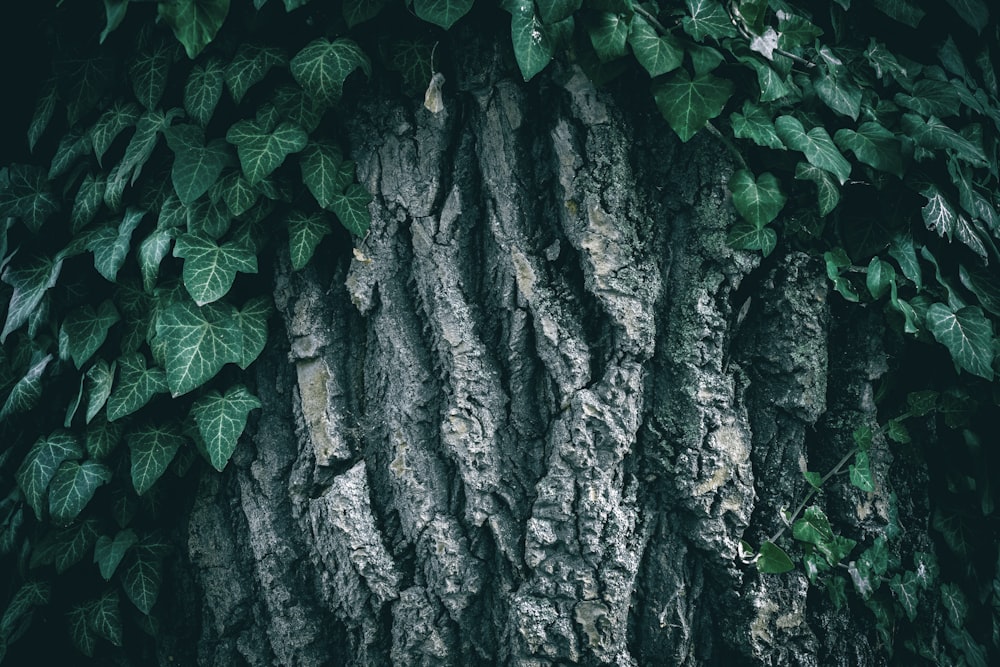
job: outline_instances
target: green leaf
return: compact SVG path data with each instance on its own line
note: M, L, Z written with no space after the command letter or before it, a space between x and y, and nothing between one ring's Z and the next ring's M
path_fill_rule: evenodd
M778 24L778 47L787 51L794 51L800 47L812 45L815 39L823 34L823 30L806 19L797 15L782 12Z
M600 60L606 62L625 55L627 51L626 45L629 33L630 21L628 16L612 12L600 12L595 15L592 23L588 24L587 30L592 44Z
M46 495L50 483L59 467L64 461L81 459L84 453L76 437L67 431L57 431L36 441L31 448L16 473L16 480L24 495L25 499L34 511L37 518L42 519Z
M893 19L911 27L916 28L924 16L926 12L922 9L910 3L909 0L874 0L873 5L878 9Z
M770 227L758 227L746 221L739 221L731 228L726 241L732 248L748 250L760 250L764 256L770 255L776 245L777 235L774 229Z
M217 183L217 190L232 216L237 217L247 212L256 202L259 196L257 191L243 176L241 171L237 170L224 175Z
M902 178L903 172L901 145L893 133L875 121L870 121L861 124L856 131L849 129L842 129L837 131L834 136L835 143L841 150L853 152L859 161L876 169L890 173Z
M950 240L955 237L986 260L987 254L986 248L971 222L967 218L956 211L944 195L935 185L930 185L920 193L927 199L927 203L921 210L922 216L927 228Z
M815 127L806 132L801 122L792 116L785 115L777 118L775 122L775 127L778 135L788 148L803 152L810 164L830 172L836 177L841 185L845 183L851 172L851 165L837 149L829 135L823 127Z
M117 274L124 262L131 247L131 237L132 233L145 215L145 211L129 208L126 212L124 217L117 227L112 225L99 229L86 245L87 249L93 251L95 268L106 279L112 283L116 282Z
M71 166L79 159L90 153L92 149L92 140L90 131L70 130L62 138L51 162L47 180L54 180L68 171Z
M224 469L236 446L238 440L245 428L249 412L254 409L261 407L260 401L242 385L237 385L228 389L224 396L217 391L210 391L194 402L191 413L203 440L211 464L220 472Z
M155 367L147 369L145 356L139 352L123 356L117 361L118 371L118 381L107 402L107 419L112 422L138 410L148 403L155 394L168 391L164 369Z
M34 607L43 605L48 603L51 596L51 585L45 581L29 580L23 584L11 598L3 615L0 619L0 639L5 645L7 640L18 633L17 627L25 623L25 617L30 617Z
M989 10L986 4L981 0L946 0L965 22L969 24L980 35L989 22Z
M240 48L231 62L226 66L224 74L225 81L234 100L239 104L248 90L257 83L263 80L272 67L285 65L287 61L285 54L279 49L274 47L264 47L253 44L244 44Z
M156 111L147 111L137 122L135 131L126 149L124 157L108 180L108 191L105 196L105 202L116 211L119 207L118 201L127 183L134 184L156 147L160 133L168 127L175 118L183 114L181 109L172 109L166 112Z
M771 542L768 541L761 544L756 564L758 571L767 574L778 574L790 571L794 569L794 565L786 553L780 548Z
M346 78L354 71L360 69L370 78L371 66L369 59L355 42L349 39L341 38L330 42L323 37L311 42L299 52L291 61L291 72L293 77L305 91L314 97L328 103L335 103L339 101Z
M272 309L269 297L265 296L259 296L248 300L236 314L235 318L241 333L241 357L236 362L241 369L246 370L253 363L263 350L267 340L267 321Z
M71 358L78 369L93 355L106 339L110 327L120 320L120 315L111 300L104 300L97 309L88 304L71 311L64 320L60 329L59 340L60 358L64 360Z
M365 188L357 183L353 183L341 194L336 194L332 199L329 207L337 216L342 225L350 232L358 237L362 237L366 234L371 221L368 205L372 199Z
M80 561L88 550L92 547L97 537L97 527L100 523L95 519L87 519L69 527L56 530L49 533L34 549L30 564L32 568L44 565L53 564L56 569L57 573L61 574Z
M123 630L118 595L115 590L109 590L96 600L88 610L90 614L88 621L90 628L100 636L106 639L114 645L121 647L123 638Z
M891 51L882 42L877 42L874 38L870 38L868 49L865 52L865 57L879 79L884 79L888 76L892 76L898 80L906 81L909 77L907 70L899 62Z
M386 0L345 0L342 6L342 14L349 28L352 28L359 24L374 18L379 14L386 4Z
M36 145L51 121L59 96L54 80L50 80L45 84L44 91L38 99L28 131L28 138L29 150L33 152Z
M327 108L320 101L303 91L301 87L295 84L289 84L277 88L271 98L271 101L278 113L280 118L299 126L311 133L317 129Z
M37 233L45 221L60 208L59 201L49 189L49 184L43 169L29 165L14 164L9 167L7 183L0 182L0 219L9 216L19 218L31 232Z
M940 394L937 391L929 390L922 391L910 392L907 396L908 411L914 416L923 416L930 413L937 408L937 402Z
M232 286L237 272L257 273L257 260L252 251L238 244L230 242L219 246L211 239L198 234L185 234L177 239L173 252L174 256L185 259L183 270L183 280L185 286L197 305L201 306L217 300L226 294Z
M211 188L221 174L223 169L230 164L230 155L223 140L217 138L205 146L203 130L194 125L183 124L170 127L163 132L169 146L174 153L174 158L171 176L175 190L181 202L185 204L191 204Z
M439 26L447 30L451 28L454 23L466 14L473 7L473 0L414 0L413 7L415 13L421 19Z
M187 441L176 425L170 423L161 425L148 424L142 425L128 435L127 441L131 456L131 477L136 493L142 495L152 487L165 471L182 445Z
M969 269L964 265L959 265L959 275L961 283L975 295L984 309L994 315L1000 316L1000 288L990 274L978 268Z
M887 436L892 440L901 444L906 444L911 442L911 437L905 423L898 419L891 419L887 425Z
M112 389L114 374L117 366L116 362L109 365L105 359L98 359L85 374L88 397L88 405L86 415L86 423L89 424L107 401ZM92 457L101 458L101 456L94 453L88 443L88 451Z
M151 558L142 551L138 550L129 556L122 578L123 589L130 600L143 614L150 614L157 599L162 581L162 565L159 559Z
M895 282L895 272L891 265L876 256L872 258L868 266L866 276L866 285L873 299L878 300L890 291L890 286Z
M104 0L106 19L106 24L100 35L99 43L103 44L110 33L117 29L125 17L129 0ZM88 657L92 657L92 654L87 653Z
M681 69L671 74L668 80L654 83L652 88L657 105L663 115L682 141L686 142L705 126L708 121L719 115L732 93L733 87L731 82L706 73L697 75L692 80L685 70Z
M94 656L98 638L89 623L90 605L74 605L67 614L70 634L73 644L81 653L89 658ZM105 0L106 3L118 0Z
M156 325L157 336L163 340L165 345L167 381L172 395L176 397L200 386L213 377L226 363L243 361L242 333L232 306L218 302L199 307L190 302L180 301L171 305L159 315Z
M185 84L184 93L184 108L190 118L203 127L208 125L220 100L225 80L225 74L221 62L217 59L210 59L202 65L195 65L192 69Z
M216 239L220 238L228 231L232 221L228 206L223 202L214 202L206 198L200 198L188 207L188 231L195 234L200 234L209 238Z
M950 582L941 584L939 591L941 603L945 610L949 621L951 625L957 628L961 628L964 624L968 611L968 605L964 594L960 588L955 584Z
M6 267L1 280L14 288L8 304L6 323L0 336L0 343L5 342L9 334L19 328L39 306L46 292L56 284L62 265L62 260L54 261L50 258L36 258L22 268Z
M770 116L763 108L748 100L743 103L742 112L735 112L730 115L731 126L735 137L739 138L748 139L760 146L781 150L785 148L777 134Z
M104 111L92 129L92 141L94 153L99 164L103 164L103 157L119 135L126 129L135 125L139 119L142 113L140 108L132 102L123 103L117 99L108 110Z
M130 65L129 70L133 91L137 99L146 109L151 110L158 107L166 87L168 73L171 62L171 51L163 45L156 47L145 53L140 53Z
M306 266L323 237L332 232L331 225L326 215L318 212L306 213L294 209L287 217L287 221L289 237L289 247L293 270L299 270Z
M684 51L678 40L670 34L662 36L640 15L633 15L631 23L631 29L628 35L628 42L632 49L637 61L643 66L652 77L663 75L677 68L682 64ZM546 19L542 10L543 21L550 23Z
M86 429L86 449L90 457L100 459L107 458L114 450L120 442L123 431L121 423L111 423L103 418L98 422L91 425Z
M531 3L521 3L512 11L511 22L511 35L516 60L524 81L528 81L545 68L552 58L555 52L555 43L552 39L546 26L539 20L534 11Z
M954 311L944 304L935 302L928 310L926 319L928 328L938 342L948 348L953 360L958 367L980 377L989 380L993 379L992 363L993 359L993 333L991 324L978 306L970 306Z
M817 185L817 198L819 215L825 216L834 210L840 201L840 188L829 171L814 166L806 162L800 162L796 165L795 178L799 180L811 180Z
M289 154L301 151L307 144L307 134L298 127L286 122L280 123L274 130L256 121L245 120L235 123L228 131L226 137L228 142L237 146L237 152L245 175L251 186L258 183L280 166Z
M339 149L329 144L313 142L309 144L304 150L299 161L302 175L302 179L321 207L325 208L329 207L334 196L343 191L338 178L338 169L343 161L343 157Z
M85 116L91 112L108 91L113 82L113 76L117 69L106 53L92 58L78 58L63 60L65 68L60 74L60 79L67 84L69 91L63 90L67 111L66 115L69 125L74 126Z
M755 179L753 173L746 169L735 171L728 184L732 193L734 206L743 218L759 229L762 228L776 218L786 202L786 197L782 192L777 178L769 172L765 172Z
M988 667L990 661L984 648L965 627L946 624L944 628L944 635L948 643L962 654L964 660L958 664L968 665L972 667Z
M174 237L174 229L157 229L141 242L139 247L138 258L143 279L143 287L148 293L152 293L156 285L160 264L170 250Z
M758 101L763 103L777 100L791 93L793 89L787 82L785 78L764 62L756 54L742 53L737 56L740 62L750 67L756 72L760 93Z
M874 491L874 482L870 466L870 461L868 452L860 449L855 455L855 462L849 466L850 479L852 484L857 488L864 492L870 493Z
M72 233L76 234L86 226L93 221L102 203L107 184L105 175L95 175L88 173L81 183L75 197L70 219Z
M913 572L907 571L901 574L895 574L889 582L890 589L894 594L896 600L903 609L911 623L915 621L917 613L917 608L919 601L919 592L920 590L917 577Z
M103 535L98 538L95 545L93 562L97 565L101 575L107 582L111 579L128 550L139 541L135 532L129 528L118 532L114 538Z
M946 117L958 114L961 105L961 101L955 88L950 82L921 78L914 83L909 94L898 93L894 98L895 104L927 116Z
M817 95L831 110L857 121L860 111L862 95L861 88L843 74L836 75L827 71L820 74L813 83Z
M901 125L903 129L915 142L919 146L924 148L953 150L958 157L976 166L983 166L987 164L986 156L981 147L956 132L933 116L925 121L919 116L914 114L904 114L901 119Z
M822 477L818 472L804 471L803 476L808 483L814 488L818 490L822 487Z
M56 523L66 524L75 519L91 499L98 487L110 481L112 475L110 469L99 463L92 461L77 462L73 461L64 461L58 469L49 484L49 510L52 518Z
M550 25L561 21L573 15L582 5L582 0L536 0L536 5L541 19L545 24Z
M179 42L183 45L188 56L193 61L213 39L225 20L230 6L229 0L173 0L158 4L158 16L171 28Z
M18 380L11 390L0 412L0 422L16 414L27 412L37 405L43 390L41 379L46 368L54 357L50 353L30 365L26 374Z
M693 69L696 76L711 72L724 62L725 58L719 50L708 46L696 44L686 44L685 47L686 54L690 57Z
M719 39L727 37L737 37L738 34L728 14L722 4L716 0L685 0L690 15L683 18L683 27L686 32L697 41L703 41L707 36Z
M907 234L900 234L895 236L888 251L889 255L896 259L904 276L915 284L919 291L923 286L922 273L916 253L913 238Z

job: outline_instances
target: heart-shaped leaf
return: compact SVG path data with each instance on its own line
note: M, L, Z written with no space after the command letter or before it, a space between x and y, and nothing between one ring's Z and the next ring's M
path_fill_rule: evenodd
M820 67L818 75L813 83L817 96L832 110L856 121L860 112L862 97L862 90L841 67Z
M198 427L211 464L220 472L224 469L236 446L238 439L243 432L250 410L262 407L259 399L248 392L242 384L228 389L224 395L212 390L194 402L191 411L191 415Z
M155 394L166 392L168 388L164 370L156 367L147 368L146 359L142 353L134 353L122 357L117 361L118 369L118 381L107 403L107 421L114 421L134 412L146 405Z
M91 458L100 459L105 458L111 454L120 442L123 431L121 424L109 422L105 419L101 419L88 427L86 433L86 450Z
M174 188L181 202L185 204L191 204L211 188L230 161L230 154L225 142L220 139L213 140L206 146L204 142L204 133L198 126L185 124L165 128L164 135L170 148L174 153L174 160L171 174Z
M346 191L333 197L329 207L337 216L343 226L349 231L357 236L362 237L366 234L371 221L368 205L372 199L368 192L360 185L355 183L347 187Z
M139 264L143 279L143 287L148 293L152 293L156 285L160 264L170 250L174 235L174 229L156 229L145 239L140 243L138 255Z
M555 44L550 35L547 27L537 17L531 3L521 3L512 9L511 26L511 34L516 60L524 80L528 81L541 71L551 60L555 51Z
M665 82L654 82L652 89L658 108L682 141L686 142L705 126L706 122L720 114L733 91L732 83L708 73L698 74L692 79L684 69L674 72Z
M563 20L569 17L582 6L582 0L536 0L535 4L538 8L540 17L545 24L550 25Z
M112 390L114 376L117 366L116 361L109 365L105 359L98 359L85 374L88 397L88 405L86 415L86 423L89 424L108 400ZM93 459L103 457L94 453L88 443L88 451Z
M184 108L188 115L196 122L203 127L208 125L220 100L225 80L222 64L218 59L210 59L202 65L195 65L189 75L184 87Z
M149 614L157 599L162 581L162 564L160 560L149 556L142 550L135 550L127 560L122 578L122 585L127 597L143 614Z
M236 321L241 332L242 348L241 358L236 362L241 369L245 370L253 363L263 350L267 340L267 320L272 311L271 300L266 296L259 296L248 300L236 314Z
M743 218L758 228L762 228L776 218L786 202L786 198L781 190L779 180L772 174L767 171L755 179L753 174L749 170L741 169L734 173L729 182L729 187L732 193L734 205Z
M718 0L685 0L690 15L683 18L683 29L692 37L699 42L704 41L706 37L712 37L718 39L738 36L736 30L728 13Z
M317 212L309 213L294 210L288 215L287 219L289 238L289 247L293 269L298 270L306 266L311 258L317 246L325 235L329 234L332 230L330 222L325 214Z
M758 227L746 221L741 221L732 226L727 238L727 243L734 248L748 250L760 250L764 256L770 255L776 245L777 235L774 229L770 227Z
M630 33L628 35L628 42L631 46L636 59L647 71L653 77L668 73L681 65L683 61L683 48L675 37L669 34L662 36L641 16L637 14L632 17Z
M57 431L36 441L28 452L16 473L16 480L26 500L34 511L37 518L41 520L46 506L45 499L50 482L63 462L69 460L78 460L83 457L83 450L77 438L67 431Z
M605 11L597 13L587 27L587 31L592 45L600 60L606 62L624 56L627 51L626 43L629 35L630 21L628 15Z
M116 282L117 274L124 262L131 247L131 237L132 233L145 215L145 211L129 208L122 220L117 227L112 224L99 229L90 237L86 245L87 249L93 251L95 268L106 279L110 282Z
M927 203L921 210L925 224L929 230L934 231L950 240L956 237L985 260L987 256L987 251L985 245L968 218L955 210L943 193L936 186L930 185L920 193L927 199Z
M272 129L257 121L246 120L235 123L228 131L226 138L229 143L236 145L239 158L245 175L251 186L258 183L280 166L288 155L302 150L306 145L308 137L302 129L284 121Z
M111 300L104 300L97 309L88 304L71 311L64 320L61 327L59 338L60 358L64 360L71 358L78 369L93 355L106 339L110 327L120 320L120 315Z
M123 636L123 627L117 590L111 589L102 595L88 606L88 623L91 629L98 635L118 647L122 646Z
M98 487L108 482L112 478L111 470L102 464L92 461L85 461L81 463L74 461L64 461L57 470L49 485L49 514L56 523L66 524L74 520L92 498Z
M940 118L958 115L962 104L957 88L947 81L941 81L925 78L921 78L914 82L908 94L900 93L896 94L893 101L900 106L918 113L924 116L933 116Z
M350 29L357 25L373 18L379 13L386 4L386 0L345 0L342 6L342 14Z
M166 470L179 449L187 441L174 424L145 424L130 433L127 440L131 456L131 476L135 490L140 496L150 489Z
M60 208L59 200L51 192L44 170L38 167L28 165L14 164L9 167L6 183L0 180L0 218L8 216L19 218L31 232L37 233L45 221Z
M421 19L439 26L447 30L458 20L467 13L473 5L474 0L414 0L413 8L417 16Z
M94 552L94 563L97 564L102 577L109 582L128 550L138 542L138 537L132 529L125 529L118 532L114 538L104 535L100 536L96 542Z
M761 573L778 574L783 573L794 569L794 565L786 552L775 545L771 542L764 542L761 545L756 563L757 568Z
M171 60L171 51L165 45L159 45L146 52L138 54L129 67L129 73L136 98L146 109L151 110L157 108L166 88L167 77Z
M244 44L237 52L230 64L226 66L224 76L227 85L233 98L237 103L241 102L246 92L254 85L262 80L272 67L283 65L288 61L285 55L280 49L272 47L264 47L253 44Z
M853 152L859 161L872 167L895 175L901 178L903 174L903 166L900 142L893 133L875 121L870 121L861 124L856 131L846 128L837 131L834 136L834 141L842 150Z
M93 127L91 134L94 153L99 165L103 164L102 160L107 151L119 135L126 129L135 125L141 116L141 109L132 102L123 103L117 100L111 107L103 113Z
M50 258L35 258L21 268L7 267L3 274L2 281L12 287L13 291L7 309L7 318L3 330L0 334L0 343L5 342L8 335L26 322L31 314L37 309L47 291L56 284L62 265L62 260L54 261Z
M785 147L776 133L771 116L759 106L748 100L744 102L741 112L735 112L730 115L731 124L734 135L738 138L748 139L760 146L776 149L783 150Z
M195 59L213 39L225 20L229 10L230 0L174 0L158 4L159 16L173 31L177 39L184 47L189 59Z
M968 306L954 311L944 303L934 303L927 311L926 320L928 328L938 342L948 348L953 360L958 367L975 375L992 381L994 375L992 367L993 356L993 334L992 325L978 306Z
M804 153L810 164L830 172L835 175L841 185L845 183L851 172L851 165L838 150L826 130L821 127L815 127L806 132L801 122L792 116L785 115L777 118L775 122L775 128L778 135L787 147Z
M817 188L818 209L821 216L829 214L838 204L840 200L840 189L832 174L825 169L821 169L806 162L800 162L796 165L795 178L799 180L809 180L815 183Z
M84 131L76 129L66 133L61 140L51 162L48 174L48 180L52 181L68 171L71 166L79 159L90 153L92 149L92 138L90 130Z
M106 177L102 175L96 175L88 173L84 178L79 187L76 194L70 218L72 233L76 234L94 220L101 206L106 188Z
M216 375L226 363L243 361L243 335L233 307L217 301L198 308L193 302L177 301L160 313L156 325L156 335L164 341L167 381L172 395L176 397L200 386Z
M344 82L351 73L360 68L367 76L371 77L371 64L368 58L354 41L344 38L337 39L331 42L322 37L311 42L293 58L290 64L292 75L302 88L314 97L327 103L336 103L340 99Z
M43 390L41 379L46 368L54 357L50 353L30 365L26 374L18 380L9 393L0 412L0 422L13 415L26 412L32 409L37 405Z
M231 242L219 245L211 239L199 234L185 234L177 239L174 249L174 256L184 258L183 277L184 285L198 306L213 302L225 295L232 286L237 272L257 273L257 259L253 252L242 245Z
M311 143L303 151L299 161L303 180L321 207L328 208L331 204L333 197L343 191L338 178L338 171L343 161L343 156L337 147L324 143Z

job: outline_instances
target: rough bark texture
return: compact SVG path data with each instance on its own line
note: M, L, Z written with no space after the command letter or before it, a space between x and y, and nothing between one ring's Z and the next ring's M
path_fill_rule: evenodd
M374 195L372 230L353 257L319 257L307 271L278 270L274 345L258 365L258 392L265 406L224 476L205 476L187 526L187 563L175 573L177 598L193 601L177 632L161 653L182 663L224 667L358 665L867 665L880 663L869 628L812 593L802 572L762 576L736 559L740 539L757 544L780 527L780 510L802 498L802 466L825 471L850 447L850 430L875 418L870 383L882 370L877 313L832 314L822 266L801 254L774 257L761 267L759 254L734 251L724 241L734 213L724 188L733 166L710 135L680 145L651 108L625 108L575 69L562 68L524 86L489 41L467 46L446 87L446 109L437 114L386 90L368 91L353 110L352 150L363 182ZM884 521L889 480L881 473L875 494L836 490L827 511L845 531L862 538L876 535ZM887 454L875 454L877 473L885 470Z

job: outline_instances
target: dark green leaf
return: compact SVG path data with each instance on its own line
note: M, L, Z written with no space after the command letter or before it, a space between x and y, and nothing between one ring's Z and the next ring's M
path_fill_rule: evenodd
M88 405L86 415L86 423L90 423L107 401L112 389L114 375L117 364L113 362L110 366L104 359L98 359L85 374L88 397ZM95 453L88 443L88 451L93 458L102 458L99 454Z
M51 595L51 585L45 581L29 580L23 584L11 598L3 615L0 619L0 639L3 643L0 647L4 649L8 638L13 638L20 633L18 627L23 628L26 623L25 619L30 618L33 608L48 603Z
M975 295L984 309L994 315L1000 316L1000 288L994 278L986 272L977 268L969 269L964 265L959 265L959 275L961 283Z
M8 305L6 322L0 337L0 343L5 342L9 334L19 328L39 306L46 292L56 284L62 265L62 260L54 261L49 258L37 258L22 268L7 267L3 274L2 281L14 288Z
M840 189L832 174L828 171L812 165L806 162L800 162L796 165L795 178L799 180L810 180L816 184L817 190L818 211L821 216L829 214L838 204L840 200Z
M16 480L24 495L25 499L35 512L36 517L40 520L47 505L45 501L49 485L60 465L66 460L80 460L84 452L76 437L67 431L57 431L36 441L31 448L16 473Z
M81 653L89 658L93 657L98 638L89 623L90 605L76 605L67 613L69 629L73 644ZM105 0L106 3L120 1L118 0ZM126 4L128 0L122 0L122 4Z
M342 14L349 28L352 28L359 24L372 19L376 17L386 4L386 0L345 0L342 6Z
M166 112L148 111L137 121L136 130L127 147L123 158L108 180L108 191L105 196L105 201L114 211L119 208L119 200L126 184L134 184L157 144L160 133L168 127L175 118L184 113L179 109L172 109Z
M870 493L874 491L874 482L870 466L869 455L867 451L859 450L855 455L855 462L849 466L850 479L852 484L857 488L864 492Z
M760 146L781 150L785 148L776 132L770 115L759 106L748 100L743 103L742 113L736 112L731 114L730 119L733 132L737 138L749 139Z
M732 93L732 84L728 80L719 78L709 74L701 74L692 79L684 69L672 73L667 81L653 83L653 93L661 113L681 139L686 142L704 127L705 123L719 115Z
M923 286L922 273L916 253L916 249L912 237L906 233L895 236L888 251L890 256L896 259L904 276L915 284L919 291Z
M732 248L748 250L760 250L764 256L770 255L776 245L777 235L773 228L769 227L759 228L746 221L739 221L731 228L726 241Z
M321 207L326 208L330 206L334 196L343 191L338 180L338 170L343 161L343 157L339 149L329 144L323 143L311 143L303 151L299 162L302 174L302 179Z
M174 229L157 229L141 242L139 247L138 258L143 279L143 286L148 293L152 293L156 285L160 264L170 250L174 237Z
M88 608L89 616L88 622L91 629L98 635L106 639L114 645L121 647L123 638L123 630L118 595L116 591L110 589L99 598Z
M306 266L313 254L316 247L325 235L329 234L332 230L330 222L323 213L316 212L307 214L294 209L288 216L287 221L289 237L289 247L293 269L298 270Z
M91 458L105 458L111 454L120 442L123 430L121 423L110 423L104 418L89 426L86 431L86 447L88 454Z
M953 312L949 307L941 303L935 303L929 309L927 315L927 325L936 340L947 347L956 365L960 368L980 377L993 380L992 364L993 358L993 333L991 324L978 306L969 306Z
M895 574L889 582L889 586L897 600L903 609L911 623L915 620L917 613L917 607L919 600L919 590L918 580L913 572L908 571L901 574Z
M158 107L166 87L168 73L171 62L171 51L164 46L160 45L147 52L139 54L129 66L129 73L136 98L148 111Z
M159 425L147 424L139 427L128 436L127 440L131 456L131 478L136 492L141 495L150 489L166 470L181 446L187 441L174 424L163 424Z
M735 172L729 182L729 188L732 193L734 206L742 217L758 229L762 228L776 218L786 202L786 198L782 191L778 179L771 173L765 172L755 179L753 173L746 169L742 169Z
M177 257L184 258L183 277L184 285L198 306L213 302L225 295L231 288L237 272L257 273L256 257L251 250L232 242L219 245L211 239L198 234L185 234L177 239L173 253Z
M234 100L239 104L248 90L263 79L271 68L275 66L284 65L287 61L285 54L279 49L272 47L264 47L253 44L245 44L240 47L232 61L225 69L224 76L227 85Z
M948 116L957 115L961 104L959 96L954 86L948 82L922 78L915 82L909 94L898 93L893 100L899 105L917 112L925 116L947 117Z
M931 149L944 149L953 150L958 157L976 166L983 166L987 164L986 156L981 147L962 136L933 116L925 121L920 117L914 114L904 114L901 120L902 128L915 142L918 146Z
M123 588L127 596L138 609L145 614L149 614L158 597L162 579L162 565L159 560L148 556L141 550L136 550L130 556L124 570L122 578Z
M371 219L368 204L373 200L364 187L353 182L342 194L335 194L330 203L329 209L335 213L343 226L354 235L363 237L367 232Z
M37 102L28 131L28 138L29 150L33 152L35 147L51 120L57 102L59 98L57 89L53 80L49 80L45 85L44 89Z
M341 38L330 42L323 37L311 42L298 53L291 61L291 73L300 86L313 97L328 103L336 103L340 99L344 82L351 73L360 68L367 76L371 77L371 65L369 59L355 42L349 39Z
M571 16L582 6L582 0L536 0L536 4L538 8L538 12L543 22L548 25L554 24Z
M140 108L132 102L124 103L117 101L103 113L95 124L92 131L92 142L95 156L99 164L103 164L103 157L118 136L126 129L136 124L142 114Z
M981 0L946 0L965 22L974 28L980 35L989 22L989 10L985 2Z
M60 208L59 200L51 192L44 170L38 167L28 165L14 164L9 167L7 183L0 182L0 219L9 216L21 219L27 228L36 234L45 221Z
M600 60L609 61L625 55L627 51L626 45L629 32L630 21L628 16L612 12L599 12L594 17L593 22L588 25L587 31L591 42Z
M861 124L856 131L849 129L842 129L837 131L834 136L834 141L841 150L853 152L859 161L872 167L895 175L901 178L903 174L903 166L900 142L893 133L878 123L871 121Z
M326 107L295 84L288 84L277 89L271 98L272 102L280 117L285 120L301 127L309 133L314 132L322 120Z
M95 175L88 173L82 181L76 194L70 218L71 230L74 234L80 231L94 219L103 201L103 197L106 190L106 177L102 175Z
M198 126L183 124L169 127L163 132L169 146L174 153L174 160L171 174L174 188L181 202L185 204L191 204L211 188L231 160L225 142L218 138L205 145L203 132Z
M930 185L920 193L927 199L927 203L922 209L922 216L927 228L950 240L955 237L985 259L987 255L986 248L972 224L967 218L956 211L951 204L936 186Z
M98 487L111 480L111 470L99 463L92 461L77 462L73 461L64 461L54 475L49 486L49 510L52 518L56 523L66 524L75 519L91 499Z
M911 437L905 423L898 419L893 419L888 422L887 429L887 436L894 441L903 444L911 443Z
M707 36L719 39L727 37L736 37L738 34L728 14L722 4L716 0L686 0L686 5L690 15L683 18L683 29L697 41L703 41Z
M778 574L790 571L794 569L794 565L786 553L780 548L771 542L763 542L760 548L759 555L756 564L758 571L767 574Z
M922 9L914 5L908 0L874 0L873 4L878 9L893 19L911 27L916 28L924 16L926 12Z
M628 35L628 41L637 60L647 71L653 77L668 73L681 65L683 61L683 48L675 37L669 34L662 36L641 16L633 15L631 23L631 29Z
M243 335L236 317L235 308L220 302L211 303L201 307L186 301L178 301L159 314L156 325L156 333L165 343L167 381L172 395L176 397L200 386L213 377L226 363L243 361Z
M67 172L76 161L90 153L92 149L92 139L90 131L69 130L61 140L51 162L48 177L50 181L55 179Z
M211 464L220 472L224 469L236 446L238 440L245 428L248 415L251 410L261 407L260 401L242 385L237 385L228 389L224 395L216 391L208 392L193 403L191 414L199 430Z
M823 72L813 82L815 91L821 100L832 110L857 121L861 106L862 89L850 79L848 74L835 74L831 72Z
M760 93L758 101L763 103L777 100L791 93L793 89L788 83L785 78L754 54L737 55L739 61L749 66L756 72Z
M228 142L237 146L237 152L245 175L250 185L257 184L279 167L289 154L301 151L307 144L307 135L303 130L287 122L280 123L276 128L272 129L256 121L245 120L234 124L227 133L226 138Z
M107 419L112 422L136 411L148 403L155 394L167 391L166 377L162 368L155 367L147 369L146 360L142 353L134 353L122 357L117 361L118 371L118 381L107 402Z
M118 532L114 538L103 535L98 538L94 550L94 563L98 565L101 575L106 581L110 580L128 550L139 541L134 531L129 528Z
M802 473L806 481L814 488L819 490L822 486L822 477L819 473L806 471Z
M473 5L473 0L414 0L413 7L416 14L419 18L439 26L447 30L470 10Z
M71 358L79 370L104 342L111 326L120 320L119 313L110 300L104 300L97 309L88 304L71 311L64 320L60 329L59 342L60 358L64 360Z
M87 248L93 252L95 268L106 279L111 282L116 282L117 274L124 262L131 246L131 237L132 233L145 215L145 211L129 208L126 212L124 217L117 227L111 225L97 230L87 243Z
M900 64L893 53L882 42L877 42L874 38L870 38L869 46L865 53L865 57L879 79L883 79L890 75L898 80L906 81L909 77L909 72Z
M891 265L876 256L872 258L868 266L866 276L866 285L873 299L879 299L890 291L890 286L895 282L895 271Z
M117 29L125 17L129 0L104 0L106 19L106 24L100 35L99 41L102 45L110 33ZM92 653L85 653L88 657L92 657Z
M184 47L189 58L195 59L213 39L225 20L228 13L230 0L173 0L158 4L159 16L173 31L177 39Z
M837 149L829 135L823 127L815 127L806 132L801 122L794 117L785 115L777 118L775 122L775 127L778 135L788 148L803 152L810 163L815 166L828 171L835 175L841 185L845 183L851 172L851 165Z
M272 311L270 299L266 296L258 296L247 301L236 315L236 321L241 332L242 348L241 358L236 362L241 369L245 370L253 363L263 350L267 340L267 320Z
M221 97L225 79L225 74L221 62L216 59L210 59L202 65L195 65L189 75L184 88L184 108L190 118L203 127L207 125L211 119Z
M787 51L794 51L800 47L812 45L815 39L823 34L823 30L801 16L782 12L779 18L778 27L778 47Z
M512 11L511 22L511 34L516 60L524 80L528 81L545 68L554 55L555 49L555 44L550 35L548 27L542 23L536 15L531 3L521 3Z
M940 587L939 592L942 605L945 608L949 622L956 628L961 628L968 613L968 605L964 594L956 584L950 583L943 583Z

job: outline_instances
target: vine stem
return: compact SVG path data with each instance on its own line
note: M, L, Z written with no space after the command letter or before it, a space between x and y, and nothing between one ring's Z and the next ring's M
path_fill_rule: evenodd
M783 526L774 534L767 541L774 543L779 539L795 519L804 509L813 496L818 492L819 488L811 486L809 491L801 502L791 515L787 524ZM846 454L842 458L835 467L825 474L821 479L818 486L820 487L833 476L840 473L846 463L858 452L857 448L853 448Z
M750 169L745 159L735 145L712 124L711 121L707 121L705 127L709 132L711 134L717 138L739 162L744 169Z
M635 13L641 16L655 28L662 33L666 35L670 31L650 12L638 5L634 5L633 9Z

